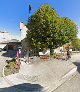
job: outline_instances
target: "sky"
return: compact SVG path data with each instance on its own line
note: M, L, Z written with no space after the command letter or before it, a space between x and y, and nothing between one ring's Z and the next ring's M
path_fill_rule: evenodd
M25 22L23 23L27 24L28 18L28 17L36 12L36 9L37 11L40 7L41 6L45 4L50 4L52 7L53 8L56 10L57 14L61 17L67 17L75 22L78 27L79 34L78 35L80 38L80 0L0 0L0 31L5 31L9 32L19 38L20 36L20 22ZM31 14L29 14L29 4L31 4L32 8Z

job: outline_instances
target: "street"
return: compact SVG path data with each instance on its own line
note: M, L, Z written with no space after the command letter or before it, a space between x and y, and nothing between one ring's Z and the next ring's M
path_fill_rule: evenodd
M77 66L78 69L77 70L75 73L75 76L73 76L61 85L56 89L53 91L51 92L80 92L80 59L79 58L80 54L78 53L79 54L74 54L72 57L72 63Z
M76 70L76 75L69 80L64 83L55 90L52 92L80 92L80 68L77 72Z

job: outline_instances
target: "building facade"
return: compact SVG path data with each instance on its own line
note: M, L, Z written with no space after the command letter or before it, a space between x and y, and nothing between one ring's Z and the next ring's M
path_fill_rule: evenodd
M11 40L11 36L10 33L6 32L1 32L0 30L0 43L8 40Z
M16 40L18 39L13 39L16 37L12 36L9 32L1 32L0 30L0 48L4 50L17 50L18 43L20 46L20 41Z
M22 39L26 38L26 36L28 29L23 22L20 22L20 26L21 36L21 40L24 40Z
M22 49L24 50L28 49L27 48L26 36L28 29L23 22L20 22L20 26L21 36L21 41Z

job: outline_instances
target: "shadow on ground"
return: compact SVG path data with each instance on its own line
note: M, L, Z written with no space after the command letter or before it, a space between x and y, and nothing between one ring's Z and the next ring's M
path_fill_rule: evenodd
M43 87L41 85L37 84L24 83L24 84L15 85L10 87L4 88L0 88L0 92L43 92Z
M72 63L77 66L77 70L80 74L80 61L78 60L75 62Z
M2 54L2 56L7 57L14 58L16 55L16 51L10 51L12 50L8 51L7 51Z

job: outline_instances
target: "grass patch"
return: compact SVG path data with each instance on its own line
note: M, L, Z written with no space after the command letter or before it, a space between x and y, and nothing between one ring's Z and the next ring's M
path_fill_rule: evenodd
M7 64L4 69L4 75L7 76L13 74L18 73L18 69L16 69L16 60L14 58L11 60L7 61Z
M54 53L51 57L55 59L58 59L63 57L65 55L61 54L58 54Z

